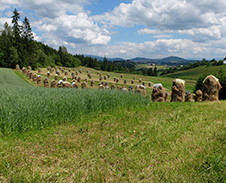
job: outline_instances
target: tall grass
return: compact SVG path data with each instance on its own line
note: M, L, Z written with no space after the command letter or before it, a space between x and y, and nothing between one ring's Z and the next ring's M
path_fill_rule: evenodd
M38 129L42 129L48 126L65 123L76 123L82 116L87 115L93 116L92 114L112 111L144 105L148 104L148 100L139 95L132 93L127 93L115 90L107 91L108 90L90 89L50 89L33 87L14 74L12 70L1 69L0 72L1 83L0 94L0 132L4 135L15 133L20 133L31 130Z

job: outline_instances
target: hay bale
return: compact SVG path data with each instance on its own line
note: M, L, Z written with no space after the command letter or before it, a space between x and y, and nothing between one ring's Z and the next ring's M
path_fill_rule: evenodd
M111 87L111 89L115 89L116 88L115 84L112 84Z
M32 71L30 70L32 70L31 66L28 66L28 70Z
M127 81L125 78L124 83L126 86Z
M20 69L20 67L17 63L16 65L16 70L19 71Z
M142 85L145 86L145 82L143 81Z
M101 74L99 73L101 72L97 71L97 75Z
M79 85L77 84L75 79L74 79L71 85L71 88L79 88Z
M143 85L137 85L135 88L135 93L140 93L144 96L146 96L146 87Z
M103 79L101 75L99 75L99 80L101 81Z
M75 75L78 75L78 72L76 70Z
M149 81L148 86L151 87L151 82L150 83Z
M136 79L134 75L133 78L134 81Z
M49 71L51 67L49 65L47 68L48 72Z
M119 78L116 78L116 83L120 82L119 81Z
M57 83L55 79L51 81L51 88L57 88Z
M62 84L63 80L59 80L57 84L57 88L62 88Z
M56 74L54 79L57 81L58 79L58 74Z
M50 79L46 78L43 80L44 86L45 88L49 88L49 80Z
M81 83L81 79L82 78L78 77L77 82L80 83Z
M64 76L63 79L63 81L67 81L67 77Z
M65 71L64 75L67 76L68 76L68 71Z
M32 78L33 82L37 82L37 74L35 72Z
M80 67L79 72L81 75L82 73L82 69Z
M197 102L201 102L202 100L203 92L201 90L197 90L195 93L195 101Z
M134 80L131 80L131 84L134 84Z
M40 66L38 69L38 73L41 73L42 72L42 68Z
M29 74L29 79L33 79L33 72L31 70Z
M73 68L73 71L75 71L75 68Z
M152 101L155 102L164 102L166 99L166 93L161 83L157 83L159 84L154 84L153 86L153 90L151 95L152 97Z
M92 79L92 76L89 72L88 77L90 79Z
M22 70L23 74L27 74L27 69L24 67L22 67Z
M50 68L50 73L53 73L54 72L54 68Z
M95 85L95 83L93 79L91 82L91 87L94 87Z
M83 89L87 87L87 82L84 81L81 85L81 86Z
M49 70L47 73L47 77L50 78L51 76L51 74Z
M142 79L139 79L139 83L143 82L142 81Z
M203 86L202 90L203 94L202 97L202 101L218 101L219 99L219 92L222 87L219 81L219 79L212 75L210 75L206 77L203 82Z
M171 98L171 102L184 102L185 100L185 81L180 79L175 79L173 82L172 91Z
M39 74L37 77L37 84L40 85L42 84L42 78Z
M71 69L69 67L68 72L71 72Z
M70 88L71 86L70 82L66 81L63 81L62 84L62 88Z
M56 70L56 73L59 77L60 75L60 71L58 70Z
M121 78L123 78L123 74L121 74Z
M107 76L104 76L104 80L107 80Z
M110 78L111 76L111 74L108 74L107 77Z
M185 97L185 101L188 102L192 102L193 101L193 97L191 93L190 92L186 92Z

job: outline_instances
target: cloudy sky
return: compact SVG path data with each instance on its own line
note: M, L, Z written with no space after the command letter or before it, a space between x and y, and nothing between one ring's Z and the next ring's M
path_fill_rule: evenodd
M69 52L73 54L89 54L101 56L107 56L108 58L119 57L127 59L136 57L160 58L168 56L179 56L185 58L205 58L209 59L216 58L224 58L226 55L226 0L204 0L200 1L194 0L6 0L0 0L0 28L6 22L10 23L13 10L17 8L21 16L21 22L27 15L35 35L35 39L57 49L61 45L66 46Z

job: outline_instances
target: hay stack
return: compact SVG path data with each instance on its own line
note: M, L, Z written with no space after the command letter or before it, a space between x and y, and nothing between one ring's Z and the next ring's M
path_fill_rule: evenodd
M93 79L91 82L91 87L94 87L95 85L95 83Z
M143 96L146 96L146 87L143 85L137 85L135 89L135 93L142 93Z
M151 82L150 83L149 81L148 86L151 87Z
M117 89L122 90L122 88L120 84L119 86L118 84Z
M73 68L73 71L75 71L75 68Z
M69 67L68 72L71 72L71 69Z
M154 84L153 86L153 90L151 95L152 97L152 101L155 102L164 102L166 99L166 93L161 83L157 83L159 84Z
M50 73L53 73L54 72L54 68L50 68Z
M58 74L56 74L54 79L57 81L58 79Z
M84 81L81 85L81 86L83 89L87 87L87 82Z
M218 101L219 99L219 92L222 87L219 81L219 79L212 75L210 75L206 77L203 82L203 86L202 90L203 94L202 97L202 101Z
M29 70L27 70L27 72L26 76L29 77L31 71Z
M78 72L76 70L75 75L78 75Z
M65 76L68 76L68 71L65 71L64 75L65 73Z
M134 84L134 80L131 80L131 84Z
M43 80L44 86L45 88L49 88L49 80L50 79L46 78Z
M70 82L66 81L63 81L62 84L62 88L70 88L71 86Z
M63 80L59 80L57 84L57 88L62 88L62 84Z
M100 82L101 80L102 82L102 78L103 79L101 75L99 77Z
M168 100L168 94L169 93L165 92L165 98L164 98L167 103Z
M59 77L60 75L60 71L58 70L57 69L56 74L58 74Z
M143 82L142 81L142 79L139 79L139 83Z
M123 74L121 74L121 78L123 78Z
M41 67L38 68L38 73L41 73L42 71Z
M90 79L92 79L92 76L89 72L88 77Z
M47 77L50 78L51 76L50 71L47 72Z
M99 73L101 72L97 71L97 75L101 74Z
M185 100L185 81L180 79L175 79L173 82L172 91L171 98L171 102L184 102Z
M81 75L82 73L82 69L80 67L79 72Z
M16 68L16 70L19 71L20 69L20 67L17 63Z
M115 83L117 78L115 77L114 77L114 81Z
M63 79L63 81L67 81L67 77L64 76Z
M47 68L48 72L49 71L51 67L49 65Z
M145 87L145 82L143 81L142 85L144 85Z
M35 72L32 78L33 82L37 82L37 74Z
M81 83L81 77L78 77L77 82L80 83Z
M134 81L136 79L134 75L133 78Z
M22 70L23 74L27 74L27 69L24 67L22 67Z
M111 87L111 89L115 89L116 88L115 84L112 84Z
M79 88L79 85L77 84L75 79L74 79L71 85L72 88Z
M33 72L31 70L29 74L29 79L33 79Z
M112 77L111 76L111 74L108 74L108 78Z
M64 67L64 70L66 70L66 67Z
M37 84L40 85L42 84L42 78L39 74L37 77Z
M185 97L185 101L188 102L192 102L193 98L192 94L190 92L186 92Z
M119 81L119 78L116 78L116 83L120 82Z
M57 84L56 80L52 80L51 83L51 88L57 88Z
M107 76L104 76L104 80L107 80Z
M32 70L31 66L28 66L28 70Z
M124 83L126 86L127 81L125 78Z
M197 102L201 102L202 100L203 92L201 90L197 90L195 93L195 101Z
M127 89L126 86L123 86L122 89L122 91L127 92L129 91Z

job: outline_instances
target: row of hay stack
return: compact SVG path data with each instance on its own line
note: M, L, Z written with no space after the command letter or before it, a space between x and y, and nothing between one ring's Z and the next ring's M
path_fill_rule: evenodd
M185 81L180 79L176 79L174 80L172 85L171 102L182 102L187 101L185 102L190 102L194 100L197 102L204 101L218 101L219 99L219 92L221 88L222 88L218 78L212 75L208 75L205 79L204 78L202 91L200 90L196 91L194 96L189 92L185 93ZM152 97L152 101L155 102L160 102L167 101L167 97L168 95L165 91L162 85L163 84L154 84L153 86Z

